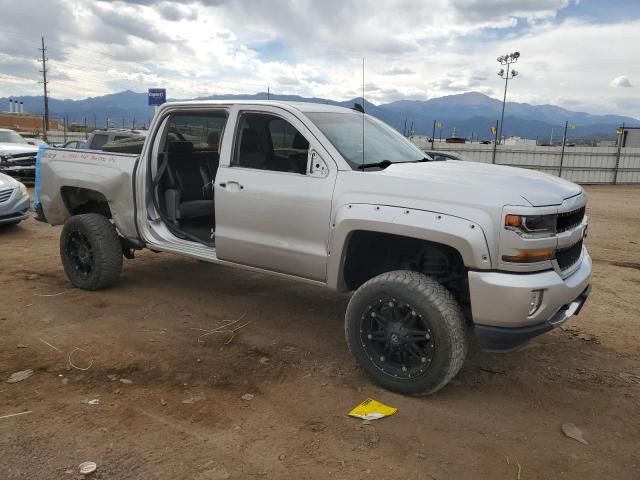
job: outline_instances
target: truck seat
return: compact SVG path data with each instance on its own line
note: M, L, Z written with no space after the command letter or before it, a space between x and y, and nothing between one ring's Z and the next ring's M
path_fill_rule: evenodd
M167 173L168 180L165 195L165 202L169 218L174 222L183 219L213 216L214 208L210 185L212 180L208 169L193 152L193 143L186 141L170 142L169 147Z
M252 129L245 129L242 133L238 162L240 166L259 169L264 168L267 158L261 145L258 133Z
M301 174L305 175L307 168L308 158L309 142L305 138L300 132L296 132L293 141L293 148L302 152L294 154L290 157L295 172Z

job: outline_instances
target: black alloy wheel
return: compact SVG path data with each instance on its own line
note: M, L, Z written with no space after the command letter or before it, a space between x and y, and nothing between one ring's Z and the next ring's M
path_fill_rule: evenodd
M363 349L367 352L372 363L382 372L393 377L410 379L426 372L430 367L435 353L436 345L428 319L417 311L410 303L400 302L395 298L386 298L368 306L361 318L360 339Z
M86 236L82 232L74 231L69 236L66 247L70 265L77 271L79 275L86 278L90 275L93 269L93 265L94 261L91 246Z

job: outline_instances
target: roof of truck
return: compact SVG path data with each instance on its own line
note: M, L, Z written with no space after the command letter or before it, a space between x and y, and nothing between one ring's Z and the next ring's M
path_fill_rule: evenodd
M197 100L195 101L184 101L168 102L163 105L178 105L182 106L195 105L201 106L206 105L266 105L285 108L289 109L293 108L302 112L331 112L340 113L355 112L352 109L340 106L325 104L309 102L281 101L273 100Z

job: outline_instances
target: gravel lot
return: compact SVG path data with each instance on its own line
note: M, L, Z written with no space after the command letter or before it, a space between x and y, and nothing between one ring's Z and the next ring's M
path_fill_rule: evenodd
M80 462L95 461L99 467L92 479L243 479L247 478L560 479L640 478L640 187L588 187L590 232L587 243L594 260L593 292L581 314L561 328L535 340L519 352L503 355L473 352L461 374L435 397L408 398L377 389L356 369L344 343L343 315L349 296L269 276L201 263L167 254L140 253L135 260L126 261L122 281L113 289L92 293L70 288L57 257L59 229L30 220L0 233L0 416L26 411L32 413L0 419L0 479L75 479ZM399 408L397 415L367 425L345 414L368 396ZM197 341L204 332L243 315L249 323L233 335L209 335ZM563 435L560 425L570 422L583 431L587 446ZM12 385L6 382L11 373L33 368L32 377Z

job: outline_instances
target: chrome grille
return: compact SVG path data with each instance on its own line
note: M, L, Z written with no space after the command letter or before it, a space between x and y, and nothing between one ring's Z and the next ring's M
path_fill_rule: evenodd
M0 203L3 203L9 200L14 189L12 188L8 188L10 189L6 189L0 190Z
M569 212L559 213L557 221L557 232L560 233L565 231L570 230L581 224L585 214L586 207L584 206L580 208Z
M36 153L28 153L26 154L17 154L5 157L7 163L11 165L28 166L35 165L36 159Z
M580 241L568 247L556 250L556 259L561 270L566 270L576 264L580 259L582 251L583 241L582 238Z

